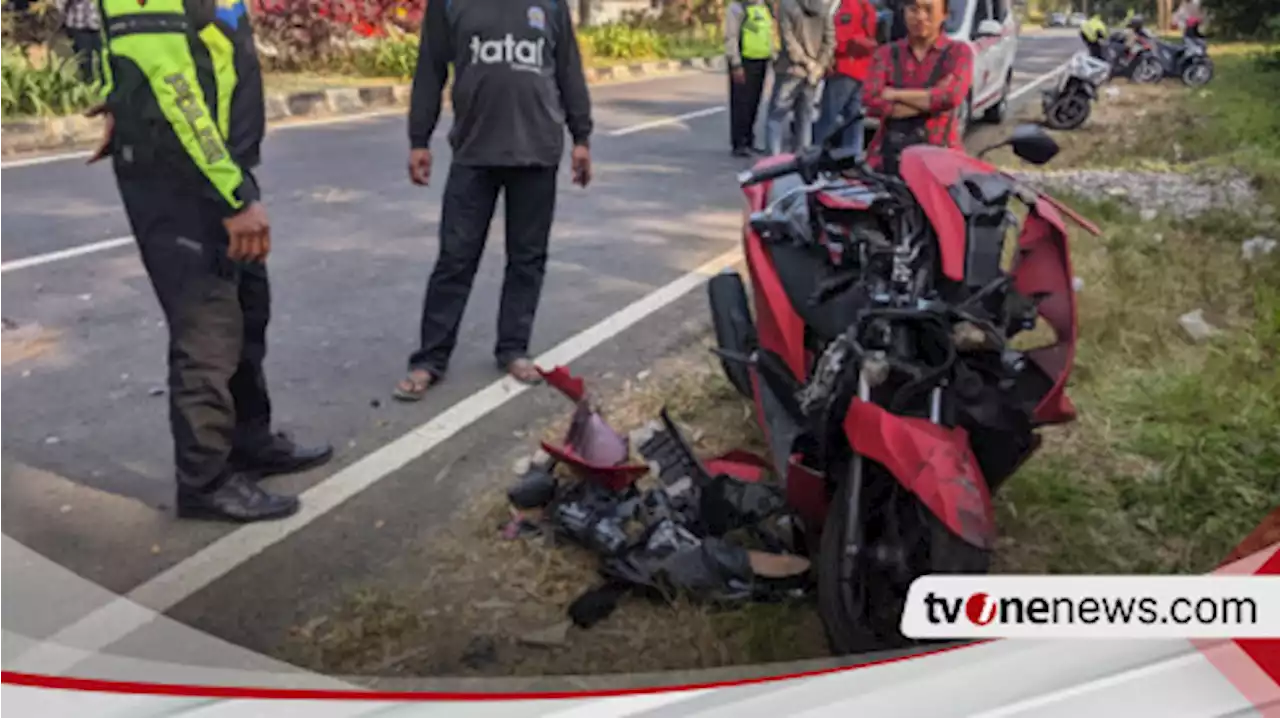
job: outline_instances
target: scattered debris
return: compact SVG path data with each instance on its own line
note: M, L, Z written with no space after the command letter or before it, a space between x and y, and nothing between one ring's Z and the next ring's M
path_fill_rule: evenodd
M568 631L572 624L572 621L563 621L553 625L524 635L519 638L520 642L530 645L545 647L558 647L567 645Z
M1140 219L1144 222L1150 222L1156 219L1158 215L1157 210L1150 208L1144 208L1139 212Z
M72 511L72 506L68 504L60 505L60 513L66 514Z
M1179 324L1193 341L1202 342L1220 334L1221 330L1215 327L1205 319L1202 308L1183 315L1179 318Z
M1081 277L1077 276L1073 277L1072 284L1074 292L1079 292L1083 289L1085 285L1084 281Z
M1257 236L1243 242L1241 246L1242 258L1246 261L1251 262L1264 256L1270 255L1277 247L1277 240L1260 236Z
M646 380L650 376L652 372L650 369L645 369L636 374L636 381L642 382Z
M60 437L56 436L49 436L45 438L44 443L47 445L55 445L60 443L61 441Z
M540 533L562 536L600 556L603 584L586 590L569 608L570 620L580 626L592 625L611 613L621 596L630 591L669 601L681 593L695 599L719 601L768 600L808 590L809 561L795 554L792 544L795 535L781 487L766 481L768 460L740 450L704 461L693 454L690 443L665 408L659 418L624 437L607 424L587 396L585 384L561 367L542 375L577 405L563 446L542 444L553 460L544 464L530 463L508 492L513 517L499 528L505 540ZM630 464L630 446L635 446L645 464Z
M370 401L371 408L380 408L382 404L380 399L375 398Z
M158 555L161 551L161 547L157 544L153 544L151 547L151 553L154 555Z
M150 396L155 397L161 396L165 395L167 391L165 387L156 386L151 388L148 392Z
M1113 99L1117 98L1121 96L1122 92L1120 88L1115 86L1110 86L1105 89L1105 94L1109 99Z
M86 294L82 294L77 297L82 301L88 301L92 300L92 294Z

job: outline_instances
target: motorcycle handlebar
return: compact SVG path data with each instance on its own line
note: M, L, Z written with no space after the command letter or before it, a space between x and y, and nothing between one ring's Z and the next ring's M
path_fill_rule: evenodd
M861 163L863 154L851 148L841 148L832 150L825 148L811 148L802 151L787 161L761 168L744 171L738 177L741 187L747 187L792 174L799 173L808 180L823 172L836 172L854 167Z

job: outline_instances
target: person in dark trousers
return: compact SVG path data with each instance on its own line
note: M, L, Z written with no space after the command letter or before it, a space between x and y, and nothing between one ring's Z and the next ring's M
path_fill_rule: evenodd
M325 463L332 455L331 447L305 448L271 430L271 405L263 371L271 297L265 261L271 246L271 229L252 170L257 164L265 125L262 77L243 0L215 5L214 0L149 0L145 3L105 3L107 86L106 102L88 114L105 116L105 137L90 163L110 155L128 219L169 328L169 412L175 452L178 516L243 521L281 518L297 511L299 499L267 493L256 481L266 475L299 471Z
M727 6L725 21L725 48L730 80L730 121L732 152L735 156L746 157L756 153L754 130L769 64L773 57L773 19L765 0L746 0L742 2L736 0Z
M592 129L590 101L576 37L566 0L533 0L527 5L513 5L505 0L431 0L423 20L419 58L411 96L409 176L414 184L427 185L432 167L430 141L439 118L443 90L453 64L452 102L454 121L448 136L453 156L443 194L439 254L426 291L421 319L419 348L410 357L408 375L396 386L394 397L407 401L421 400L431 385L443 379L484 248L499 192L504 193L507 260L500 305L495 356L500 368L522 383L536 383L541 378L527 354L543 280L566 126L573 140L572 159L573 182L585 188L591 179L589 140Z
M908 31L906 38L880 47L874 53L862 101L869 115L882 121L867 152L869 161L889 173L897 173L900 154L910 145L927 144L963 150L962 129L956 116L973 83L973 54L967 43L952 41L942 30L948 14L948 0L907 0L905 15Z
M97 2L93 0L55 0L55 4L61 15L64 32L71 41L73 50L77 59L80 79L86 83L95 83L100 79L99 58L102 46L101 22Z
M821 142L838 127L862 113L861 95L870 65L870 57L877 45L877 9L867 0L841 0L835 14L836 51L834 63L825 80L818 123L815 129L815 140ZM839 146L862 151L864 139L864 122L860 119L846 125L839 139Z

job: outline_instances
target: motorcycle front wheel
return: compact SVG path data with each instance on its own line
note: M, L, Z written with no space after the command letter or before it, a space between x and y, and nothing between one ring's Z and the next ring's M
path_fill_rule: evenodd
M1058 130L1073 130L1083 125L1090 115L1092 103L1088 97L1077 93L1068 93L1059 97L1045 109L1045 125L1051 129Z
M1154 57L1150 55L1145 55L1138 59L1132 70L1131 77L1134 82L1145 84L1152 84L1157 83L1164 77L1164 71L1159 61Z
M1181 79L1184 84L1190 87L1200 87L1205 85L1210 82L1213 76L1213 67L1211 61L1205 60L1191 63L1182 70Z
M844 538L852 480L847 476L835 493L827 515L820 542L817 569L818 608L833 654L838 656L903 647L914 642L901 634L900 623L910 583L917 577L930 573L983 574L989 571L990 554L955 535L881 466L870 461L865 463L860 518L864 523L863 548L858 551L850 581L841 580L840 567L845 548Z

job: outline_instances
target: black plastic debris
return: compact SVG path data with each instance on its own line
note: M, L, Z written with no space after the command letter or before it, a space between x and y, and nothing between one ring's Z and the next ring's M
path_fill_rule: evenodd
M557 477L556 466L530 467L509 490L508 496L518 517L538 515L553 532L599 555L603 583L587 590L568 607L569 618L579 627L590 627L611 614L622 596L632 591L667 601L681 594L697 600L724 602L772 600L810 588L809 560L795 555L783 528L792 526L782 489L766 480L769 462L741 450L705 462L696 455L665 407L656 421L626 440L586 408L585 385L564 370L561 377L565 394L579 397L567 447L584 455L569 461L557 455L553 447L543 447L561 463L565 478ZM659 479L650 485L620 479L616 469L628 468L630 443L647 462L639 468Z
M555 467L531 466L508 491L508 499L512 506L518 509L525 510L545 507L552 502L555 497L557 486L557 480L553 472Z

